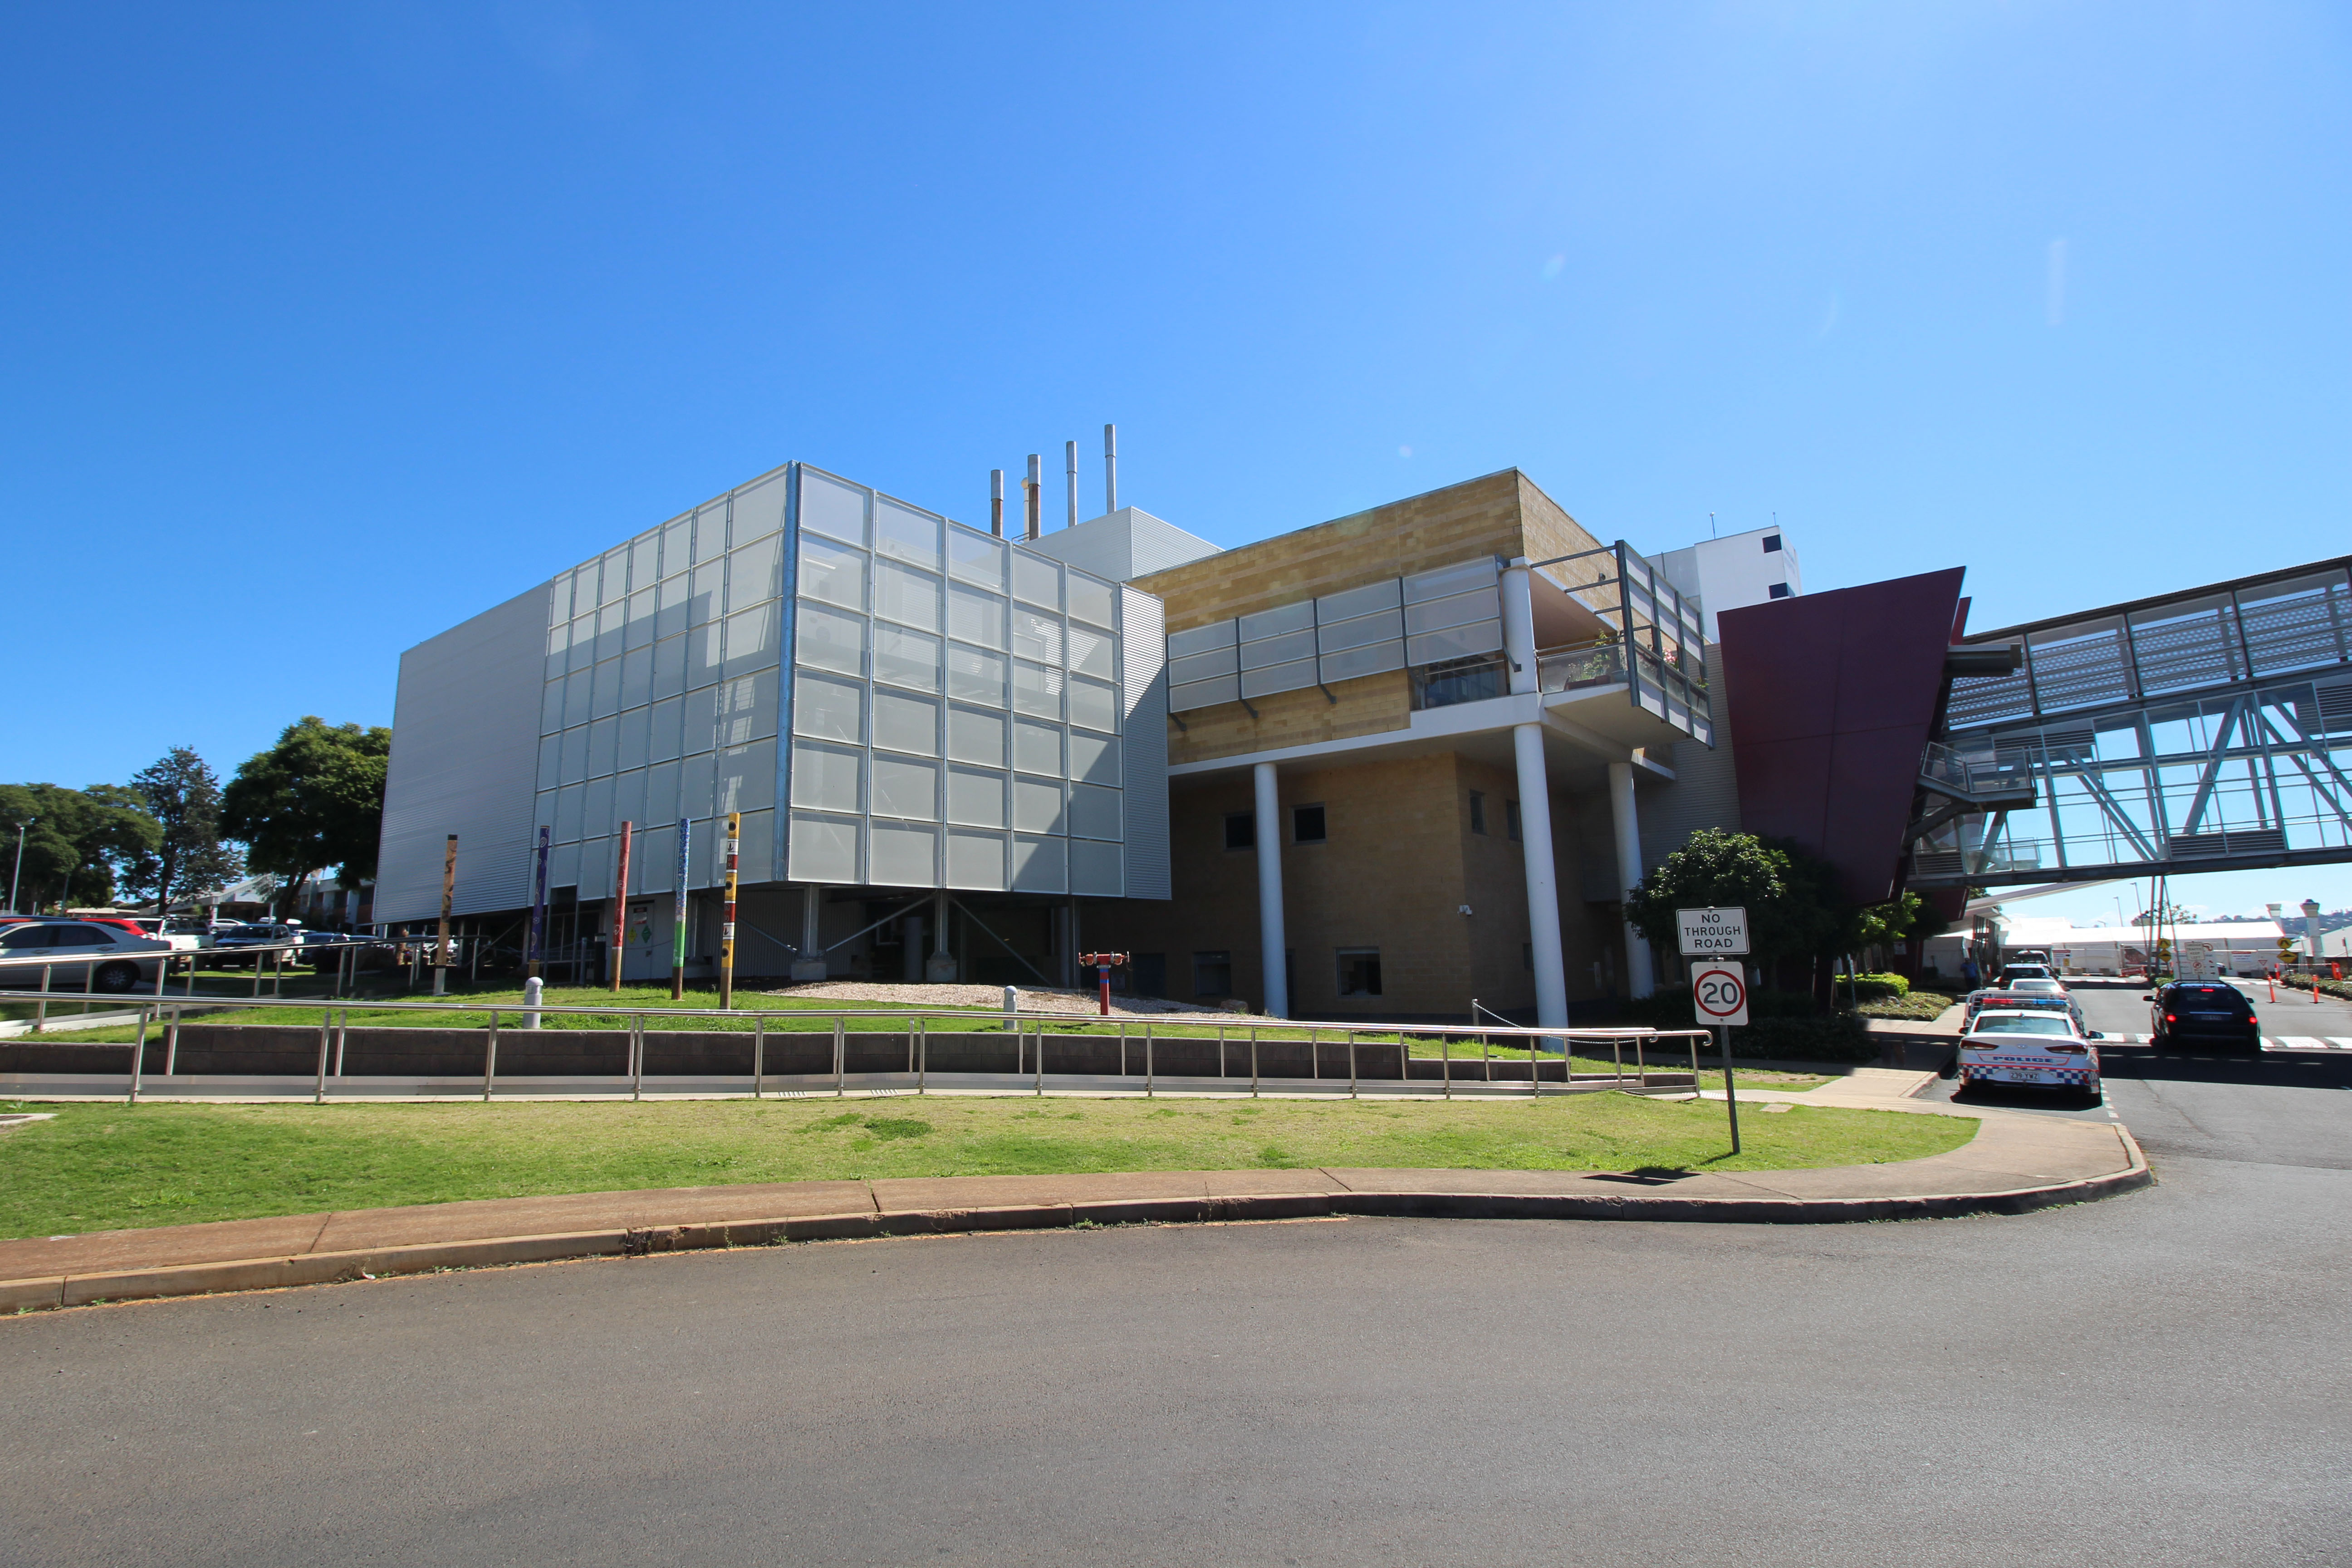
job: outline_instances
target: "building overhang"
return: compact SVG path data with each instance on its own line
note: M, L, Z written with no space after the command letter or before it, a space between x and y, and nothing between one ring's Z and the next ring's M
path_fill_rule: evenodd
M1609 763L1630 763L1654 779L1672 780L1673 769L1649 755L1689 736L1630 702L1622 683L1554 693L1523 693L1412 711L1404 729L1238 753L1171 765L1171 783L1245 773L1262 763L1286 772L1454 752L1501 766L1513 764L1512 731L1520 724L1538 723L1544 739L1548 770L1558 786L1599 789Z

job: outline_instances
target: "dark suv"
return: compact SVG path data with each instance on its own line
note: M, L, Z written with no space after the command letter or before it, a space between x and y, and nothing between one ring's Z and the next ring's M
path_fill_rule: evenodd
M2168 984L2147 996L2153 1003L2150 1023L2151 1042L2158 1051L2192 1045L2235 1047L2259 1054L2261 1044L2259 1023L2247 996L2234 986L2220 982L2184 981Z

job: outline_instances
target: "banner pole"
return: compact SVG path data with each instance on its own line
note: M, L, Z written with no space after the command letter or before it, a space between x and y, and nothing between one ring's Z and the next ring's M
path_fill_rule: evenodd
M688 909L688 885L691 824L690 819L680 819L677 825L677 858L675 876L672 989L672 1000L682 1000L685 965L688 947L687 926Z
M734 970L740 813L730 812L727 820L726 837L723 844L724 895L720 936L719 970L719 1009L731 1010Z

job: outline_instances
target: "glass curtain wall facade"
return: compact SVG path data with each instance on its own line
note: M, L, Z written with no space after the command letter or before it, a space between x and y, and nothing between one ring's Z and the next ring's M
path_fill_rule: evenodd
M1109 582L805 465L787 465L560 574L550 586L534 825L551 829L550 887L576 887L581 900L611 898L619 823L635 824L627 896L674 891L678 869L677 822L691 821L688 888L716 886L719 819L743 812L743 879L1122 896L1126 829L1119 591Z

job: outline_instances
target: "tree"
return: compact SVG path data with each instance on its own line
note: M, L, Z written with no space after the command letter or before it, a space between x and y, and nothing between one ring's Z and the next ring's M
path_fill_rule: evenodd
M1911 934L1923 939L1939 933L1948 922L1927 910L1921 896L1906 889L1894 900L1854 910L1844 946L1850 952L1875 946L1885 946Z
M1923 900L1907 890L1892 900L1864 907L1843 900L1834 868L1793 842L1702 828L1649 874L1626 900L1626 918L1643 935L1664 945L1678 939L1675 911L1683 907L1740 906L1748 910L1753 959L1760 964L1801 961L1811 968L1813 991L1826 1002L1829 991L1828 960L1903 937L1923 921ZM1929 914L1925 922L1941 927Z
M0 785L0 827L12 841L18 824L32 824L26 833L18 903L25 910L72 905L96 906L111 903L118 876L130 872L158 842L162 830L133 793L119 785L95 785L80 792L50 784ZM5 846L11 874L15 874L16 844Z
M1678 941L1677 909L1733 905L1747 909L1753 957L1759 963L1811 958L1835 947L1841 922L1833 894L1834 873L1825 865L1790 844L1767 840L1754 835L1701 828L1648 874L1625 900L1625 918L1643 937L1664 945Z
M247 867L281 877L289 901L299 879L322 868L332 868L341 887L354 888L375 874L391 731L384 727L330 726L317 716L306 716L282 732L276 745L242 764L224 792L221 831L247 844Z
M243 874L243 858L221 840L222 794L214 772L191 747L176 747L131 779L131 784L162 828L156 851L138 863L125 883L136 892L152 889L160 914L174 897L194 897L224 887Z

